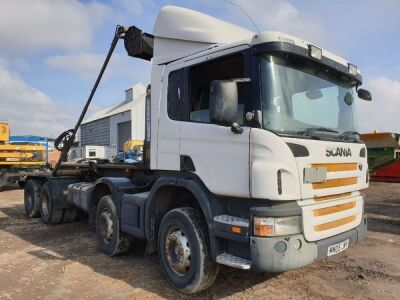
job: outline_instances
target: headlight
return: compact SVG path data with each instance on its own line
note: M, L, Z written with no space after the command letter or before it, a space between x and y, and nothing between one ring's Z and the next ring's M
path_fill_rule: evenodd
M257 236L265 236L265 237L290 235L297 234L302 232L302 220L301 216L292 216L290 217L270 217L264 218L254 217L254 235Z

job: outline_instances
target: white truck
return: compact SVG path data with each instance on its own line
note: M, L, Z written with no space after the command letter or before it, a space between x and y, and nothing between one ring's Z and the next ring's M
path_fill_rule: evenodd
M194 293L208 288L216 278L219 264L241 269L252 269L262 272L280 272L302 267L340 252L360 242L365 236L367 228L362 190L368 187L368 172L366 148L356 132L355 95L364 100L371 100L370 92L359 88L363 80L357 67L343 59L304 40L279 32L254 33L204 14L179 7L167 6L159 12L152 36L133 26L129 28L119 27L114 40L122 38L129 55L151 61L151 87L147 89L144 161L136 164L102 164L95 161L78 164L60 163L51 174L32 175L27 180L25 191L25 208L29 217L40 216L44 223L51 224L73 221L79 208L89 214L89 221L95 224L100 248L109 255L121 254L132 248L141 248L146 254L158 251L164 274L173 287L185 293ZM65 150L77 131L71 129L58 139L58 148ZM96 88L110 56L111 49L94 88Z

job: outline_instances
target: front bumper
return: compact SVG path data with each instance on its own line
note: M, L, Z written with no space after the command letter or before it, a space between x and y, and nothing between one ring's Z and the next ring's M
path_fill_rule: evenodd
M250 248L252 268L258 271L265 272L282 272L302 267L312 263L312 262L326 258L328 247L348 239L350 240L349 247L353 246L365 238L367 230L367 217L364 215L360 225L353 229L335 236L314 242L307 242L302 234L298 234L290 236L269 238L259 237L250 237ZM300 243L301 247L297 249L296 248Z

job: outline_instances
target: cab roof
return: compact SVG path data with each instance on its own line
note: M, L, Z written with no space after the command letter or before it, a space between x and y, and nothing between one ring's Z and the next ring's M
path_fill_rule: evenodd
M289 43L307 49L311 43L307 41L281 32L271 31L256 33L243 28L200 12L176 6L165 6L160 11L155 23L153 32L154 38L154 49L153 64L162 64L181 59L185 57L196 56L201 52L212 52L240 45L246 45L251 46L264 43L275 42ZM319 47L322 51L323 56L347 67L349 62L343 58Z

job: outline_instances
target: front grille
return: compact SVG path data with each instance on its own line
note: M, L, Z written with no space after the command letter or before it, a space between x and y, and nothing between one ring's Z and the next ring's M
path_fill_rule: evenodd
M313 189L323 189L330 188L339 187L357 184L359 182L358 181L357 177L350 177L348 178L332 179L319 183L313 183L312 185Z
M313 213L315 217L328 215L331 214L347 210L348 209L354 208L356 206L356 202L354 201L346 203L318 209L315 209Z
M316 182L312 183L312 190L318 190L323 191L327 189L344 187L358 184L358 175L359 177L358 163L353 162L349 163L315 163L311 164L311 167L320 169L322 168L326 170L327 178L324 182ZM321 196L326 195L324 192Z
M357 170L357 163L315 163L317 164L312 164L312 167L315 168L324 168L329 172L349 171L353 171Z
M303 220L303 228L306 239L310 241L315 241L339 234L349 230L357 226L361 221L363 209L363 199L360 195L351 193L342 193L333 195L319 197L315 197L313 202L308 205L302 206Z
M345 225L354 221L358 218L357 217L356 215L354 215L347 217L343 218L333 221L317 225L314 226L314 230L317 232L325 231L331 229L332 229Z
M352 193L350 192L345 193L337 194L325 196L316 196L314 197L314 201L318 202L331 200L335 199L339 199L344 198L351 196Z

